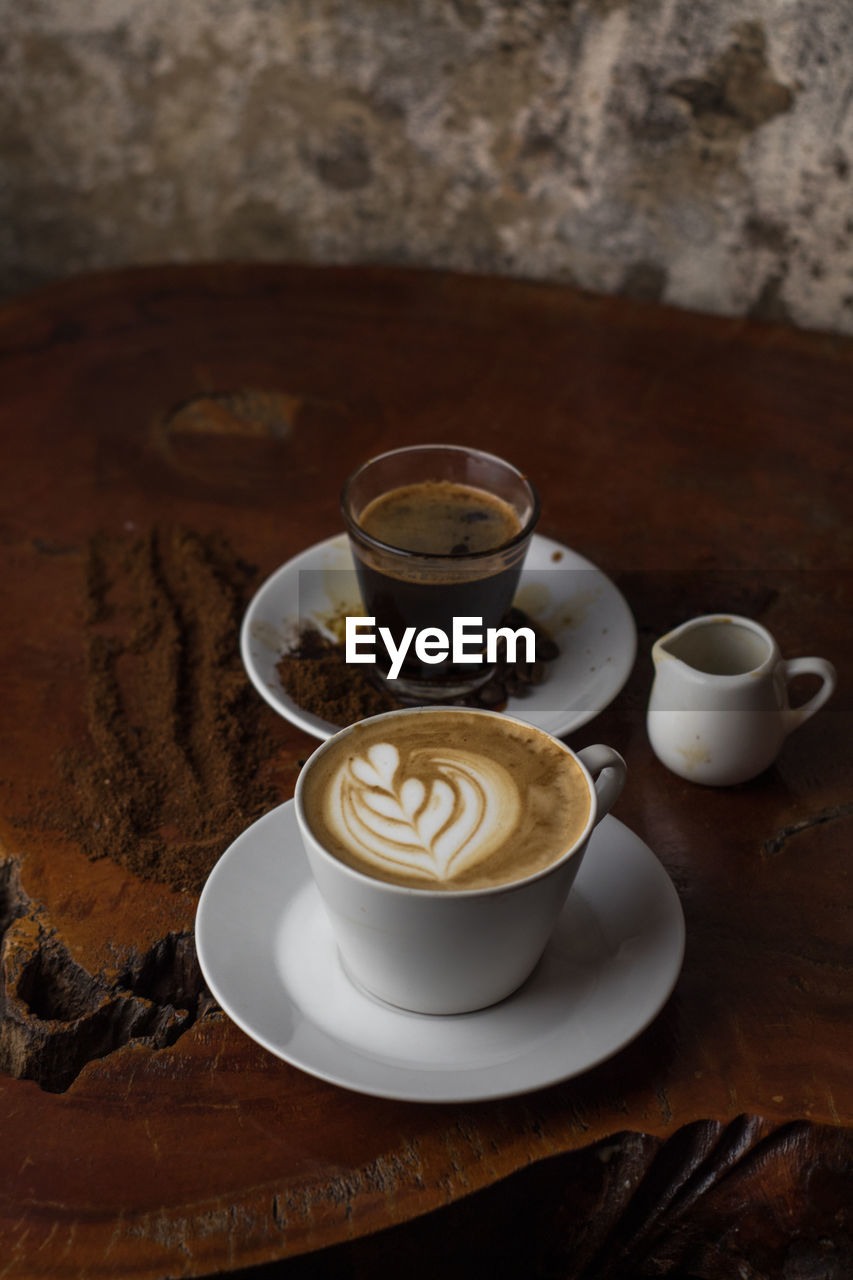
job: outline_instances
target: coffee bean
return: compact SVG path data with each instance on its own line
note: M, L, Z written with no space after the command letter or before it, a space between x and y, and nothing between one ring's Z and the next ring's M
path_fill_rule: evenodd
M516 669L516 675L519 681L526 685L537 685L541 684L545 676L544 663L539 661L532 663L519 663Z
M478 701L485 707L494 707L506 701L506 690L502 683L493 679L488 682L477 691Z
M546 662L552 661L558 656L560 651L558 646L550 637L542 635L541 639L537 635L536 648L537 659Z

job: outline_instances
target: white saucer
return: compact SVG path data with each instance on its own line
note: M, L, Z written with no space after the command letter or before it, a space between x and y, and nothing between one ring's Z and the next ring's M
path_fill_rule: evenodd
M214 868L201 895L196 920L196 945L203 976L220 1006L243 1031L276 1056L320 1078L361 1093L403 1100L447 1103L513 1096L561 1081L593 1067L625 1046L652 1021L669 997L680 971L684 948L684 921L678 896L666 872L649 848L616 818L605 817L594 835L555 933L537 969L520 990L500 1004L472 1014L441 1016L412 1014L387 1006L354 986L342 970L326 916L305 860L292 800L259 819L231 845Z
M636 628L630 608L614 584L588 560L561 544L534 534L525 563L515 604L547 629L560 647L560 656L548 664L546 681L523 698L509 697L505 712L559 737L588 722L614 699L629 677L636 654ZM275 665L300 626L312 623L331 638L340 639L344 616L363 614L353 562L345 534L317 543L279 568L263 583L249 605L241 629L241 655L248 674L256 689L276 711L311 735L324 740L342 726L333 725L302 709L284 690Z

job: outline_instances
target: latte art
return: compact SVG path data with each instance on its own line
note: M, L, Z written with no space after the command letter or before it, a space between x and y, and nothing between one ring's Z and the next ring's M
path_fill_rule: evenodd
M326 851L358 872L403 887L453 893L504 885L539 872L559 858L582 835L590 813L590 791L581 767L565 746L535 728L496 714L457 708L426 708L380 716L354 725L318 751L307 764L297 789L307 825Z
M349 851L379 869L402 871L425 881L453 879L489 856L504 840L519 818L521 804L518 790L510 773L498 761L464 748L423 749L410 752L403 768L398 748L391 742L376 742L365 751L342 762L330 780L326 818L330 830Z

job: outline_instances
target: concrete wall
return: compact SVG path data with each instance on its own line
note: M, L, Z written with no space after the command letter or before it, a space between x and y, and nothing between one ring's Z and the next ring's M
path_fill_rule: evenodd
M853 5L847 0L468 0L0 0L0 292L9 293L80 270L144 262L211 258L406 263L570 281L592 289L644 296L703 310L783 319L802 326L853 332Z

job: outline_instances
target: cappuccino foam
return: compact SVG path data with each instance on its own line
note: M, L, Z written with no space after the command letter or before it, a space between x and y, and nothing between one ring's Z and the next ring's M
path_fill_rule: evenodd
M496 716L449 709L405 713L357 725L309 764L303 787L303 806L310 828L326 849L348 865L371 876L405 886L450 890L490 887L518 880L547 867L569 849L583 832L591 812L587 779L572 755L557 742L532 727Z

